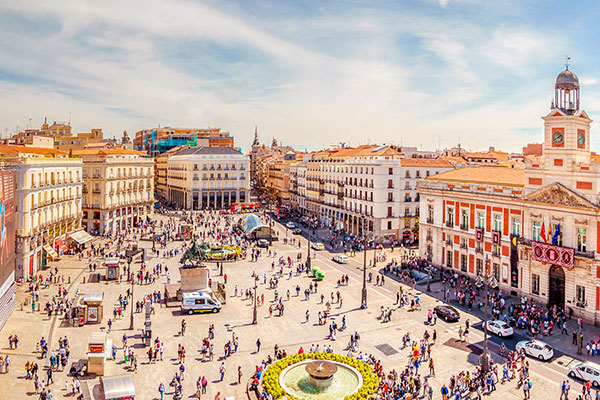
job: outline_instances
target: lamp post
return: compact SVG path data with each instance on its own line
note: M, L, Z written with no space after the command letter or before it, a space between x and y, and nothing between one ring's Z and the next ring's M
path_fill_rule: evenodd
M306 263L307 269L310 269L311 265L310 251L311 243L311 222L309 218L308 223L308 237L307 254L307 258Z
M253 325L257 324L257 288L258 276L259 275L255 274L254 279L254 293L253 312L253 319L252 323Z
M130 323L129 330L133 330L134 328L134 315L133 311L134 291L134 278L130 270L131 262L131 258L129 258L128 261L128 266L129 264L128 271L129 276L130 274L131 280L131 292L130 313Z
M365 224L366 220L364 220L363 225L363 242L364 250L363 273L363 284L361 296L361 306L367 307L367 291L366 280L367 258L367 239L366 228Z
M486 254L485 260L484 283L485 308L484 311L484 346L480 361L481 361L481 366L482 372L487 373L489 369L489 358L487 338L487 334L488 326L487 328L488 314L488 277L489 259Z
M583 308L587 308L587 301L584 300L583 302L577 301L576 297L575 299L574 297L573 302L577 307L580 310L579 317L582 318ZM577 337L577 354L580 355L582 354L582 346L583 348L582 340L581 329L580 327Z

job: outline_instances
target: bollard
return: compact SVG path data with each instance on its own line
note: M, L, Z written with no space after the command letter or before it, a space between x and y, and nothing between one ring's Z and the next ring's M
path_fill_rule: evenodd
M86 280L84 275L83 280L83 282L81 283L85 284L85 280Z
M69 276L68 279L68 284L72 283L71 282L71 276Z

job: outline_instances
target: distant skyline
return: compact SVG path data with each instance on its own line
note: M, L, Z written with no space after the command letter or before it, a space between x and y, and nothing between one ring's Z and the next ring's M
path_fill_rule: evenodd
M119 138L126 129L131 137L140 129L162 126L203 128L211 125L233 133L236 145L248 152L257 124L261 143L270 144L273 137L302 151L339 144L383 143L418 147L429 150L454 146L460 141L463 148L484 151L489 145L507 151L520 151L525 144L543 142L543 117L549 110L556 76L564 69L565 55L571 56L570 69L580 76L582 108L594 119L600 112L600 55L598 51L600 4L595 2L523 1L434 0L408 1L288 1L223 1L145 0L92 2L7 0L0 3L0 133L5 137L17 129L38 128L44 120L70 121L74 132L84 132L96 127ZM600 152L600 126L592 123L591 150Z

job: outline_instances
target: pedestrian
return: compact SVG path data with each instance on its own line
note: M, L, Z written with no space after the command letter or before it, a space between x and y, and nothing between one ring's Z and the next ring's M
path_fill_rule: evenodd
M256 353L259 353L261 345L261 341L260 338L258 338L256 344L257 345L257 349Z
M241 366L238 366L238 384L242 383L241 382L241 379L243 374L241 368Z
M219 368L220 375L220 379L221 383L223 381L226 370L226 368L224 362L222 362L221 366Z
M160 399L163 400L164 400L165 385L161 382L159 385L158 390L160 394Z

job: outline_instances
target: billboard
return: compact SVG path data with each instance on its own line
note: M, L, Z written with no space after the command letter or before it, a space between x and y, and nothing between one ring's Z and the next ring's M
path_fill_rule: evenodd
M15 176L13 171L0 171L0 327L1 329L14 309L16 298L15 269L15 250L16 228L16 197Z

